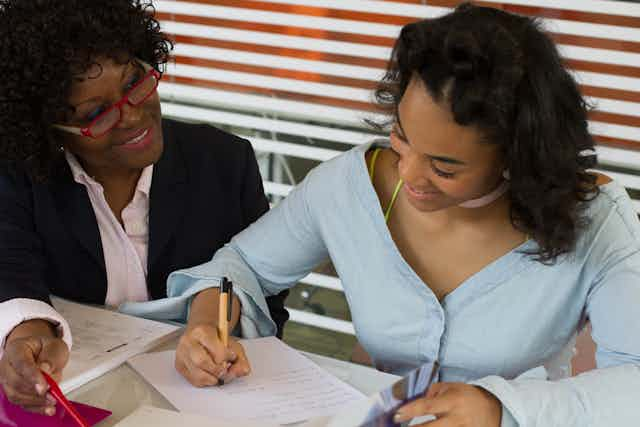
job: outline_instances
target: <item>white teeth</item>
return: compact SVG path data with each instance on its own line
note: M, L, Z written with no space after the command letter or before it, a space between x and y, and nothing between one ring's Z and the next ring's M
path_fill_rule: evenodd
M147 128L142 134L135 138L125 143L125 145L135 144L140 142L147 134L149 130Z

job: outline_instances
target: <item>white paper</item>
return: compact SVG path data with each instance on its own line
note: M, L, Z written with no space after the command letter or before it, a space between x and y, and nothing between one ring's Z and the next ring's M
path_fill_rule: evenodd
M362 393L331 375L290 347L273 337L241 341L252 366L251 374L220 387L196 388L189 384L174 368L175 351L144 354L131 359L128 363L137 371L181 412L205 415L220 421L242 421L284 424L302 421L312 418L336 413L346 406L365 398Z
M142 406L134 412L119 422L113 427L174 427L178 426L199 427L238 427L238 424L234 423L222 422L198 415L181 413L176 412L149 406ZM242 427L275 427L276 425L268 425L263 423L255 424L242 423Z
M73 340L69 363L63 371L63 379L60 385L62 391L66 393L117 367L133 356L146 351L177 334L181 328L163 323L135 317L104 309L72 302L58 298L52 296L52 302L55 308L69 323Z

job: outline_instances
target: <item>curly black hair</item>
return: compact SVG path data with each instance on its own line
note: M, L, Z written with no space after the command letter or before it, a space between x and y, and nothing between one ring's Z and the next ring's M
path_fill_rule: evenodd
M542 263L554 263L559 255L569 252L574 248L579 228L589 222L582 213L587 201L597 196L596 177L586 171L597 163L594 155L584 155L594 151L594 142L587 128L588 105L583 98L575 81L566 69L553 42L544 32L537 20L508 13L500 10L463 3L450 13L434 19L427 19L406 25L396 42L388 68L376 91L376 101L381 108L396 118L398 105L412 77L419 76L436 102L445 101L449 106L455 121L462 126L475 125L480 129L485 143L497 144L503 153L510 176L510 215L513 226L537 240L538 249L530 254Z
M68 100L74 77L86 71L98 57L106 57L122 63L138 58L150 64L160 71L168 60L173 44L161 31L150 1L131 0L0 0L0 104L0 159L4 165L20 165L36 179L45 180L50 176L55 163L61 156L59 137L51 125L69 112Z

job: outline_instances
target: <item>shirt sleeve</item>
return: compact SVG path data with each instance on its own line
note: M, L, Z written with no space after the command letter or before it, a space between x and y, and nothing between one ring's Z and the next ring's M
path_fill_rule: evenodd
M289 196L246 229L234 237L229 244L219 250L209 262L195 267L174 272L168 277L168 290L170 295L179 295L212 286L218 286L220 277L227 277L233 282L235 291L242 304L240 324L242 336L247 337L272 335L276 333L276 325L270 316L265 297L278 294L292 286L329 256L312 209L308 202L307 194L313 190L314 172L313 170L302 183L291 192Z
M46 303L39 300L24 298L16 298L0 303L0 358L2 357L7 338L14 328L25 321L36 319L41 319L51 322L56 328L58 336L62 338L70 350L72 346L72 338L70 329L67 322L53 307Z
M503 427L580 427L584 426L597 427L640 425L640 323L640 251L636 249L625 253L621 251L601 261L602 268L594 280L587 300L586 313L592 324L592 336L597 346L596 360L598 368L575 377L554 381L516 379L510 380L494 376L484 378L472 383L492 392L503 404Z

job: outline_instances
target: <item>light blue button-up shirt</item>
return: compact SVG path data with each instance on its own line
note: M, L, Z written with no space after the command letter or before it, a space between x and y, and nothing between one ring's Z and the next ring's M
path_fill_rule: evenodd
M217 285L217 278L227 275L232 281L242 304L241 327L245 336L270 335L276 332L263 295L273 295L293 285L320 263L330 257L343 283L357 337L379 368L400 375L423 363L439 360L441 381L460 381L476 384L494 393L504 406L502 426L539 427L599 427L640 426L640 225L626 190L614 182L601 186L601 194L588 204L585 213L591 222L581 232L574 252L560 257L554 265L542 265L521 252L535 248L536 243L530 240L477 272L440 301L405 261L390 235L375 191L369 177L364 156L369 146L365 144L319 166L283 201L218 252L209 263L172 273L168 283L175 314L185 315L187 297L204 288ZM588 318L592 324L599 369L575 378L554 380L517 377L558 357Z

